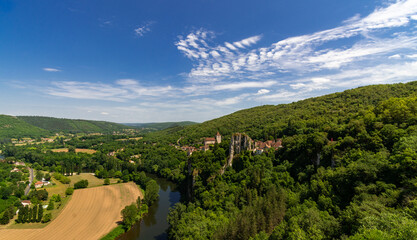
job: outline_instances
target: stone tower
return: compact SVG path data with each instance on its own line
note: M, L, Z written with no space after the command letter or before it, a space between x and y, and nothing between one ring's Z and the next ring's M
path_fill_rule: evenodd
M220 144L221 142L221 136L219 132L218 131L215 137L217 143Z

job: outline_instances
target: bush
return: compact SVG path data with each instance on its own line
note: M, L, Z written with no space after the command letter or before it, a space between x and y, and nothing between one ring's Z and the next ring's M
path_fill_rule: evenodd
M51 198L52 201L56 202L60 202L61 201L61 197L60 194L54 194Z
M42 221L42 223L45 223L51 221L52 215L51 217L51 213L48 213L44 215Z
M3 215L4 216L0 218L0 223L1 225L5 225L9 223L9 217L7 213L6 215L6 211Z
M54 208L54 201L51 199L49 202L47 209L48 210L53 210Z
M88 185L88 180L82 180L74 184L74 189L86 188Z
M110 185L110 181L107 177L104 181L104 185Z
M73 194L74 190L73 188L67 188L65 194L68 196Z
M48 173L46 173L44 177L46 181L50 181L51 177L52 176Z

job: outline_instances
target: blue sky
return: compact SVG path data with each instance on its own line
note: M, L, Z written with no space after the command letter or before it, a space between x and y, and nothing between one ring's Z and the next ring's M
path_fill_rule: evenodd
M49 0L35 1L21 1L1 0L0 8L0 113L14 115L33 115L127 122L153 122L191 120L200 122L222 116L242 109L261 105L287 103L365 85L404 82L417 80L417 0L386 1L351 0L347 1L321 0L314 1L302 0L223 1L203 0L166 1L159 0L141 1L80 0L64 1Z

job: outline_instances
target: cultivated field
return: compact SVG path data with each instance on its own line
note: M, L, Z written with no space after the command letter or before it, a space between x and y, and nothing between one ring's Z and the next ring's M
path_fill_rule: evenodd
M37 239L58 239L62 240L67 239L98 239L106 234L117 226L117 222L121 221L121 216L120 211L126 206L136 201L137 197L142 195L139 189L134 183L127 183L91 188L76 190L73 195L71 200L59 216L43 229L0 229L0 240L13 239L17 239L22 240L26 239L30 240Z
M75 149L76 154L77 153L81 152L82 153L92 154L96 152L96 150L92 149L77 149L79 148ZM68 148L61 148L59 149L51 149L52 152L68 152Z

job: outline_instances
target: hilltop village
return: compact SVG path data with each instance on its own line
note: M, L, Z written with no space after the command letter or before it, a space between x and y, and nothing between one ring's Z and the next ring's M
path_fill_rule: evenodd
M230 146L230 149L233 149L239 146L237 152L234 152L237 154L244 150L252 151L254 155L258 155L269 149L273 148L276 150L282 147L282 139L278 138L275 140L259 141L255 141L251 139L248 135L240 133L236 133L232 135ZM198 151L206 151L210 149L210 146L213 146L215 144L220 144L222 141L222 135L218 132L214 137L205 137L200 144L196 144L195 146L189 146L187 145L183 146L175 145L176 148L181 150L186 151L188 156L192 155L193 152ZM197 146L201 144L201 146Z

